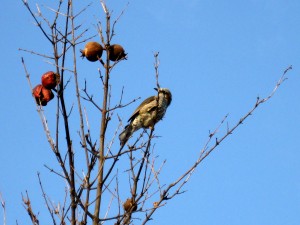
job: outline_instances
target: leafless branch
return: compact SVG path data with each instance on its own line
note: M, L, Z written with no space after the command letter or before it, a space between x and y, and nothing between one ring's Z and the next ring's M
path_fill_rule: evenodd
M22 194L22 198L24 205L23 205L27 212L30 218L33 225L39 225L39 221L36 214L33 212L30 199L29 198L27 190L26 192L26 196L25 198Z
M42 122L45 133L46 133L47 139L51 147L54 152L56 151L56 147L50 133L50 130L49 130L47 121L43 112L43 110L42 106L38 105L35 101L34 96L33 97L34 101L36 105L38 113ZM23 58L22 59L22 63L28 82L32 95L33 95L33 90L32 85L30 80L30 76L28 72Z
M52 41L45 31L40 22L39 22L34 14L31 9L27 1L28 0L22 0L22 1L24 4L26 8L27 8L31 15L34 19L35 20L37 25L40 29L48 41L52 44L54 43Z
M115 26L120 19L122 15L123 15L129 4L129 2L128 2L125 7L121 12L120 14L114 22L113 21L112 29L110 37L110 42L115 34Z
M46 165L44 165L49 171L59 176L64 179L66 179L66 177L62 175L58 172L57 172L53 169L49 167Z
M85 86L83 90L84 94L85 92L86 97L82 96L80 97L87 101L91 102L101 113L102 111L102 110L100 106L98 106L98 105L93 99L93 95L90 95L87 90L87 83L85 79Z
M54 57L48 56L44 54L42 54L32 51L20 48L19 47L19 51L22 51L30 53L36 55L46 58L51 59L52 59L53 61Z
M159 74L159 66L160 62L158 58L159 52L155 52L154 55L155 61L154 66L155 70L156 84L157 88L160 88L159 81L158 82Z
M139 97L137 98L136 98L129 102L125 104L122 104L120 103L114 107L109 109L108 111L112 111L116 109L123 108L135 102L141 98Z
M56 225L56 221L54 217L53 211L50 207L48 203L47 195L46 194L43 187L41 180L40 174L39 172L37 173L40 186L42 193L42 195L44 199L45 203L49 213L50 213L50 215L52 219L53 224Z
M5 202L3 198L1 192L0 195L0 201L3 211L3 225L6 225L6 207Z
M176 180L172 183L168 185L168 186L162 193L159 200L156 205L159 206L165 201L171 199L177 195L182 193L181 188L185 185L200 163L218 146L231 134L232 134L234 130L242 124L262 103L267 102L271 98L272 98L279 87L287 78L286 77L287 72L292 69L292 65L285 70L272 91L268 96L262 99L258 98L257 99L255 104L250 111L243 116L231 129L227 130L226 134L220 138L216 138L216 140L212 147L208 149L208 145L213 139L221 126L227 118L227 114L224 118L214 132L209 134L209 137L207 142L200 152L198 160L185 172ZM146 224L150 220L152 215L156 211L157 207L156 207L151 210L149 214L147 214L142 224ZM170 195L170 190L176 187L176 190ZM178 188L177 186L182 180L183 181Z

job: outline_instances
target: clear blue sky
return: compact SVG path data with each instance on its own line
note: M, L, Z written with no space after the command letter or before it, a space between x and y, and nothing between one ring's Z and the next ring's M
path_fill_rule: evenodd
M231 127L254 105L257 96L264 97L271 92L282 73L291 64L294 69L288 73L288 79L271 100L263 105L201 164L185 188L187 192L168 202L166 206L154 215L154 221L148 224L254 225L299 225L300 197L300 131L300 0L242 0L222 1L218 0L162 1L136 1L132 0L116 28L115 42L123 45L128 53L128 60L120 63L113 73L112 81L118 94L125 85L125 102L137 97L145 98L154 94L155 80L153 63L155 50L160 52L160 84L173 92L173 101L164 120L157 126L156 133L162 137L155 142L161 160L168 159L162 177L166 183L175 179L193 164L208 135L208 131L214 129L228 112L228 122ZM56 162L46 140L27 82L21 62L22 55L25 59L33 83L38 84L42 72L54 69L42 59L23 52L19 52L18 47L45 53L52 53L42 35L33 24L33 20L20 1L3 1L0 15L1 41L1 101L2 105L0 137L1 151L0 176L0 190L6 202L8 224L14 224L17 219L20 224L30 224L29 218L22 206L21 194L28 190L35 209L41 211L41 223L46 214L36 174L39 170L49 192L63 186L57 183L58 178L48 172L44 164L55 167ZM94 2L87 15L77 19L90 29L87 35L96 34L93 18L103 19L103 15L98 0ZM78 66L81 80L97 76L97 65L79 59ZM124 8L127 1L108 1L115 17ZM52 129L55 115L55 103L51 102L45 109ZM138 103L134 103L119 114L125 121ZM90 117L94 124L98 126L97 116L92 110ZM90 88L94 91L101 88L90 82ZM47 6L53 1L40 1ZM75 5L75 9L79 10L84 5ZM76 101L70 98L69 107ZM36 2L29 0L33 7ZM41 8L47 14L47 8ZM74 125L75 130L80 128Z

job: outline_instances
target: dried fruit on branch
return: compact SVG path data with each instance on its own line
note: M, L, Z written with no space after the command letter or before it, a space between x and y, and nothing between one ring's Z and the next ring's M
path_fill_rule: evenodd
M127 54L126 55L124 48L120 45L116 44L112 44L114 45L109 46L108 51L109 49L109 59L112 61L117 61L125 58Z
M131 212L129 211L133 212L137 210L137 205L132 198L128 198L123 205L123 207L126 212Z
M56 87L56 86L60 81L60 77L57 73L56 75L53 71L49 71L45 73L44 73L41 78L42 85L47 89L52 89Z
M46 106L48 102L52 100L54 97L54 95L51 90L47 89L41 84L38 84L33 90L33 94L38 105Z
M86 59L92 62L98 61L99 58L101 58L103 52L103 48L99 43L95 42L88 42L83 50L80 50L80 53L81 51L83 59L84 57L88 58Z

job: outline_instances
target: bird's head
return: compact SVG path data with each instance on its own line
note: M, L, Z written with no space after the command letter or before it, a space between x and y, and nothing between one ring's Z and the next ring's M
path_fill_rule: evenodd
M171 103L172 99L172 95L169 89L167 88L153 88L158 92L159 96L161 94L163 94L164 98L166 98L168 103L168 107Z

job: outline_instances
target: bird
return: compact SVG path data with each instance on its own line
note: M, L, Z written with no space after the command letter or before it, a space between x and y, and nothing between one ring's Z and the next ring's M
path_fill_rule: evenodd
M119 137L121 147L126 144L126 143L133 133L141 128L148 129L149 127L152 131L156 123L160 121L164 116L168 107L171 103L172 99L172 94L168 88L153 88L159 93L155 96L149 97L142 102L133 113L129 119L128 124L120 134Z

